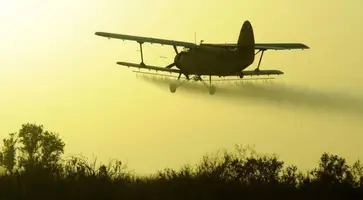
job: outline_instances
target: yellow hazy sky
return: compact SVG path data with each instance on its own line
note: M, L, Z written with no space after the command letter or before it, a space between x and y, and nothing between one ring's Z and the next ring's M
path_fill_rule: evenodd
M359 0L339 1L317 0L248 0L188 0L180 1L172 0L134 1L118 0L54 0L50 1L32 0L0 0L0 136L4 137L20 128L21 124L28 122L42 124L49 130L58 132L66 143L66 154L82 154L91 159L94 154L100 161L107 162L109 158L119 158L139 173L148 173L167 167L178 167L183 164L198 162L202 155L223 148L231 149L235 144L254 145L259 152L274 153L289 164L297 164L301 169L314 167L323 151L339 154L351 160L363 157L363 123L363 104L360 100L363 95L363 64L361 47L363 43L363 2ZM113 32L194 42L194 32L199 40L211 43L236 42L243 20L250 20L254 29L256 42L301 42L310 46L311 50L277 51L266 52L262 64L262 69L279 69L286 73L278 78L273 86L260 85L231 90L232 85L217 86L216 96L209 96L206 88L180 88L175 94L171 94L167 85L160 82L137 78L131 70L116 65L117 61L139 62L140 56L137 43L102 38L94 35L96 31ZM172 61L174 54L172 47L146 44L144 50L146 62L150 64L164 66ZM336 107L345 108L345 112L336 109Z

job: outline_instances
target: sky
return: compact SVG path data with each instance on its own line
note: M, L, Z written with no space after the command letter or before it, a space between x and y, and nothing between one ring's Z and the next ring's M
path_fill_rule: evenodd
M220 149L233 149L234 145L254 145L258 152L276 154L288 164L294 164L303 170L315 167L321 154L327 152L340 155L352 161L363 157L362 135L363 103L363 82L361 78L363 71L360 47L363 43L362 0L343 1L283 0L268 1L256 0L215 0L185 1L167 0L141 1L110 0L98 1L94 0L60 1L20 0L16 1L0 0L0 24L1 28L0 47L0 138L6 137L9 133L18 131L23 123L35 123L44 125L45 129L59 133L66 144L66 155L81 155L106 163L111 158L120 159L138 173L151 173L167 167L177 168L184 164L196 164L204 154L214 152ZM173 94L169 92L168 81L157 80L136 76L133 70L116 65L117 61L140 62L139 44L131 41L110 40L94 35L96 31L110 32L194 42L196 32L196 40L211 43L235 43L244 20L250 20L254 29L256 42L300 42L310 46L310 50L276 51L266 51L260 69L279 69L286 74L277 78L272 84L262 83L238 86L231 84L218 85L215 96L210 96L207 89L201 86L185 85ZM145 62L152 65L165 66L173 61L174 53L172 47L146 44L144 48ZM251 68L256 66L258 59Z

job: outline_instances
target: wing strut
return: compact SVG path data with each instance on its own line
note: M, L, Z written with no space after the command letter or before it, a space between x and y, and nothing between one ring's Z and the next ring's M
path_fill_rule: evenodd
M263 55L266 50L267 49L261 49L254 55L256 55L260 52L261 52L261 56L260 56L257 68L256 67L255 71L259 71L259 69L262 59Z
M136 41L138 42L140 46L141 60L140 66L147 67L144 62L143 51L143 50L142 46L144 42L142 41ZM166 68L171 68L176 65L175 64L174 62L165 67ZM174 45L173 46L175 51L178 55L177 47ZM122 65L124 65L124 63L122 62L118 62ZM186 74L187 79L189 79L189 78Z
M178 54L178 51L176 46L174 44L173 47L176 54Z
M141 58L141 62L140 65L145 66L143 56L143 51L142 46L143 42L139 42L138 40L138 42L140 45Z

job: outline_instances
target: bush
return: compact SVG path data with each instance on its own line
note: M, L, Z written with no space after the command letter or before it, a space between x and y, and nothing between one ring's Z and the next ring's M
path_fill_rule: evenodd
M197 166L183 166L180 170L170 169L165 169L149 176L137 176L129 170L121 161L111 160L107 166L103 164L97 167L96 162L90 162L84 157L73 157L62 159L65 144L57 134L44 130L43 126L32 124L24 124L18 133L9 134L9 138L3 140L3 148L0 158L0 162L5 171L0 177L0 199L126 199L161 200L178 199L182 200L221 199L361 199L363 190L363 168L359 161L349 166L345 159L335 155L323 153L317 168L305 173L299 171L296 166L284 166L284 162L280 160L274 155L264 155L256 153L252 148L237 146L235 152L224 151L204 156Z

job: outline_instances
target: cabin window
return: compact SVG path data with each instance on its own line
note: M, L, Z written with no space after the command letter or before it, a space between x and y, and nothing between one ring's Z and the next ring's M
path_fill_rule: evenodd
M190 52L192 50L190 48L186 48L186 46L183 50L183 52Z

